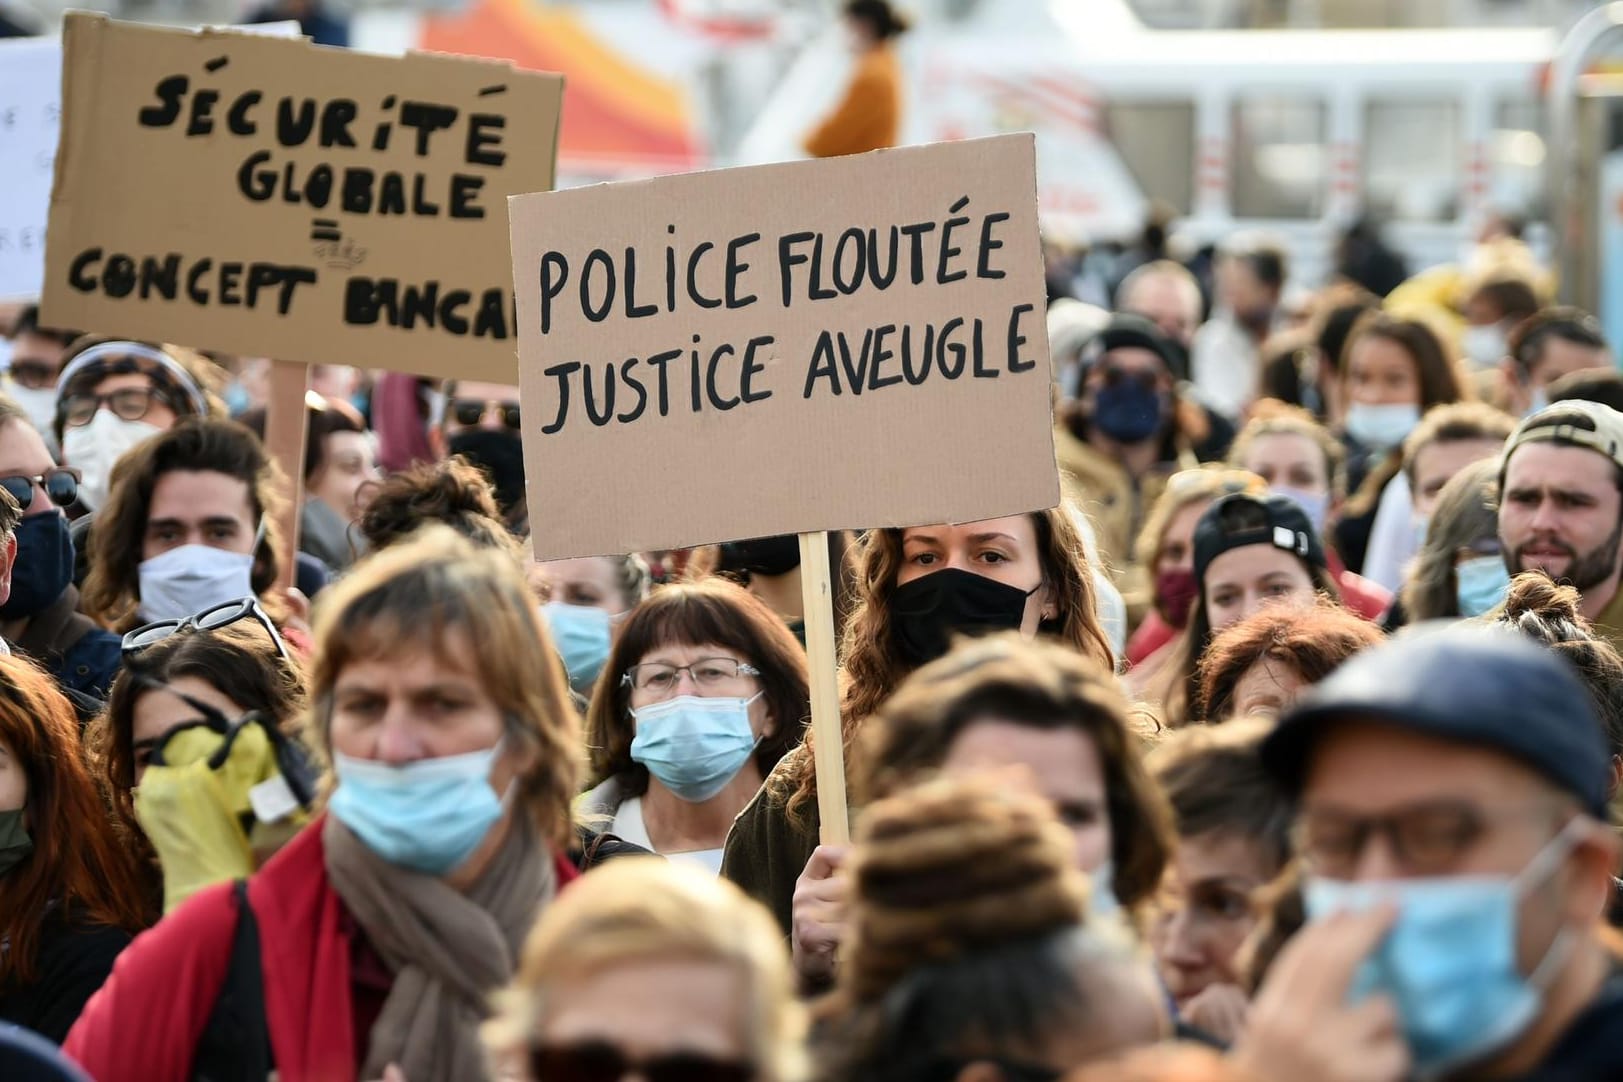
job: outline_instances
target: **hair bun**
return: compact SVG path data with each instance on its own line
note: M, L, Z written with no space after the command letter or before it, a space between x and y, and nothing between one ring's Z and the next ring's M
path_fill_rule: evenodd
M1524 616L1532 616L1544 621L1568 621L1585 628L1588 624L1580 614L1581 597L1580 592L1570 586L1558 584L1541 571L1520 573L1512 579L1507 595L1505 610L1505 620L1514 624Z
M1080 924L1086 913L1088 883L1074 865L1073 842L1048 803L1035 795L998 787L985 779L974 782L937 780L872 805L865 815L851 866L854 893L852 931L843 962L849 992L858 1000L875 1000L916 967Z

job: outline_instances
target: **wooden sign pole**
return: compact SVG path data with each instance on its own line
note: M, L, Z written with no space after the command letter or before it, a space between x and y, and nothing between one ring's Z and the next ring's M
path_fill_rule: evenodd
M808 654L815 766L821 830L820 839L823 844L848 844L850 836L835 640L835 628L828 534L822 531L799 534L805 633Z
M303 478L307 431L307 411L305 400L309 375L308 366L301 362L272 360L266 422L266 448L287 476L291 489L280 528L286 546L276 587L279 592L295 584L296 555L299 550L299 531L304 493Z

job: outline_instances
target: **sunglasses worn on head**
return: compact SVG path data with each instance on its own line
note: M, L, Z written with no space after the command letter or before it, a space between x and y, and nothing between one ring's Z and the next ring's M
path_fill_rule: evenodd
M214 631L245 619L251 618L257 621L271 638L284 663L292 664L286 645L268 614L254 597L245 597L214 606L190 617L155 622L137 628L125 634L121 644L122 654L127 658L184 629Z
M452 400L449 407L451 415L458 424L465 426L475 426L481 423L488 412L493 409L497 412L506 427L515 431L521 430L521 411L520 404L516 402L498 402L475 399L456 398Z
M634 1071L648 1082L751 1082L757 1076L754 1067L737 1061L721 1059L694 1052L678 1052L638 1059L607 1042L584 1042L570 1045L536 1045L530 1051L531 1077L538 1082L618 1082Z
M80 476L78 469L66 467L55 467L40 475L16 475L0 476L0 485L25 511L32 503L36 484L43 489L51 503L58 507L68 507L77 499Z

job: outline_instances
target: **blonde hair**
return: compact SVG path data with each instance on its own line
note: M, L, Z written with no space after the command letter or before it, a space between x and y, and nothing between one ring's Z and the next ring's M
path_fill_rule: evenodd
M508 747L527 756L533 764L520 782L520 793L542 837L564 850L572 838L571 802L581 787L583 740L561 662L520 568L505 550L480 548L444 525L433 525L361 563L353 572L322 594L314 629L314 660L310 675L313 732L321 753L331 753L332 693L340 674L352 662L395 656L415 648L445 657L448 639L458 632L467 640L463 658L503 715Z
M780 930L767 911L726 880L655 857L629 857L608 863L565 890L546 910L526 940L512 985L496 995L496 1016L483 1028L484 1040L494 1056L503 1059L526 1047L534 1027L557 1002L568 1001L570 982L615 967L671 958L729 966L743 980L745 1001L741 1013L746 1046L760 1082L799 1082L807 1076L804 1011L794 994L791 969Z

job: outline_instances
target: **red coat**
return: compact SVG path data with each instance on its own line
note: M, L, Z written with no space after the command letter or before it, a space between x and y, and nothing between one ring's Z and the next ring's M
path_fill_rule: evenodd
M98 1082L184 1082L191 1077L194 1052L224 983L238 913L230 882L203 889L122 952L105 985L89 1001L62 1048ZM355 1082L359 1059L354 1036L350 920L327 878L319 818L250 878L248 896L259 925L266 1017L278 1077L284 1082ZM566 858L554 858L560 886L578 876Z

